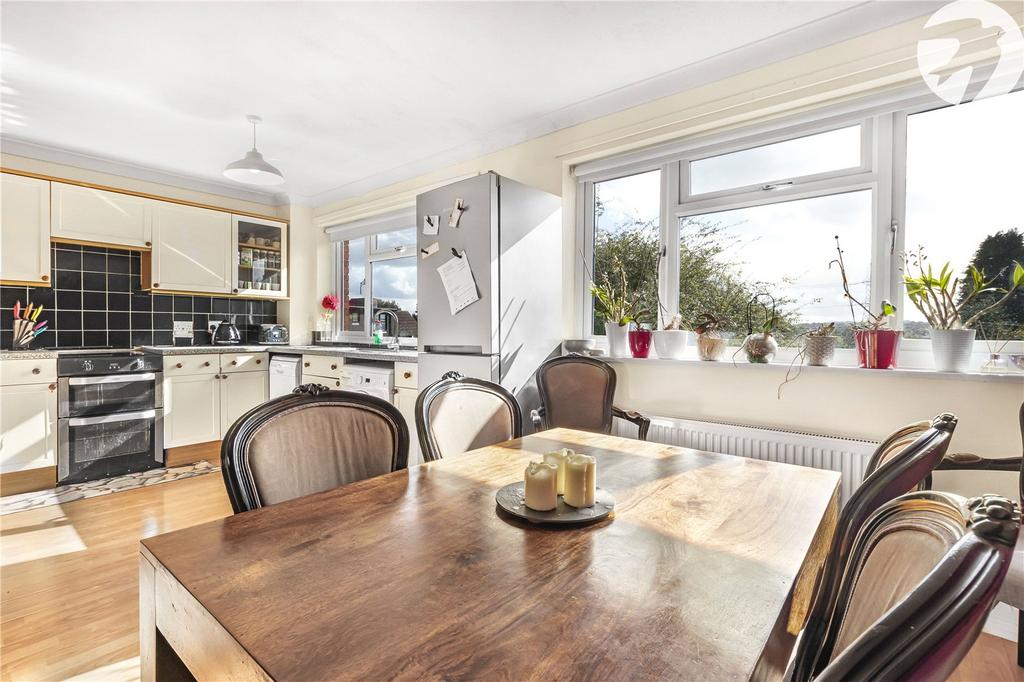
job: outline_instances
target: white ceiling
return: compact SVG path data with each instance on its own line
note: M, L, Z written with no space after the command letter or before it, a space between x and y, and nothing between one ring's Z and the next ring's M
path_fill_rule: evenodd
M227 182L220 174L225 164L242 156L251 141L245 114L262 115L258 148L288 179L282 191L297 200L317 204L352 195L679 90L682 76L727 54L740 58L753 47L771 45L773 57L782 58L927 11L929 3L797 2L341 3L5 2L0 5L5 150L32 149L25 142L199 179ZM765 62L759 58L744 65L751 69Z

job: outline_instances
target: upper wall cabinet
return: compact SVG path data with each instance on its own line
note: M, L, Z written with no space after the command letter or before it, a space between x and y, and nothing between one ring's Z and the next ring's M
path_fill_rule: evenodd
M0 278L3 283L51 286L49 237L50 217L50 181L4 173L0 179Z
M234 260L235 248L231 215L224 212L165 202L155 202L153 224L153 247L151 259L151 286L153 291L171 291L217 293L232 293L235 276Z
M51 193L51 236L56 239L67 239L76 241L118 245L126 247L147 248L152 245L152 227L154 208L159 202L140 197L85 187L53 182Z
M237 275L232 292L249 296L280 298L288 297L288 243L287 224L274 221L235 215L233 219L234 240L236 248L235 261L237 265Z

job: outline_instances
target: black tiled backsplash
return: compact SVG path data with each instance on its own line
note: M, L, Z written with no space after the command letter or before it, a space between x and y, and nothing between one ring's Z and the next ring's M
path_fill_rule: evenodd
M39 318L49 320L48 329L33 341L32 348L77 348L85 346L109 346L121 348L136 345L190 344L188 339L173 339L173 321L192 320L194 332L192 344L208 344L212 341L206 330L208 319L227 319L234 314L244 344L255 342L259 323L277 323L277 303L273 301L245 300L196 295L153 295L140 289L140 256L137 252L54 243L51 248L54 288L7 286L0 287L0 347L7 349L13 345L13 306L19 299L24 307L29 302L46 307Z

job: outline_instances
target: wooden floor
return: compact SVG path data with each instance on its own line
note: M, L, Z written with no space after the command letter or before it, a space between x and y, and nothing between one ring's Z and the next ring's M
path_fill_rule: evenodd
M0 677L4 680L54 680L58 679L133 680L138 678L137 548L139 539L229 515L230 509L220 474L210 474L189 479L0 517ZM1015 646L1010 642L984 634L951 680L970 682L1024 681L1024 671L1015 665Z

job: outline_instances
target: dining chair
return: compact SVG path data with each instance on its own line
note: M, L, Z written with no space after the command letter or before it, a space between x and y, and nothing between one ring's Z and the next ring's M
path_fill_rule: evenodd
M483 380L465 377L454 371L448 372L421 392L416 402L415 417L421 449L425 461L433 461L522 436L523 426L521 408L513 395L498 384Z
M941 460L945 454L957 424L957 419L953 414L944 413L933 419L928 428L920 432L914 440L900 448L888 447L889 455L864 480L853 493L839 514L829 550L819 576L813 599L794 659L794 673L798 679L810 679L818 651L836 608L843 572L848 564L857 535L869 517L883 505L915 488ZM887 438L879 448L905 438L909 427L904 427Z
M330 390L319 384L304 384L291 394L279 397L250 410L234 423L224 437L221 452L222 473L234 513L252 510L406 468L409 442L408 428L399 411L385 400L360 393Z
M598 359L577 354L570 354L546 360L537 370L536 377L541 406L530 414L536 429L563 427L607 434L611 433L614 418L621 418L638 426L638 440L646 440L651 420L635 411L625 411L613 405L616 382L616 374L611 365Z
M837 607L817 648L814 664L794 681L834 682L852 680L945 679L955 670L982 630L1012 560L1012 548L1019 534L1020 512L1010 500L996 496L985 496L969 500L947 493L926 491L908 493L885 504L866 521L854 544L839 588Z

